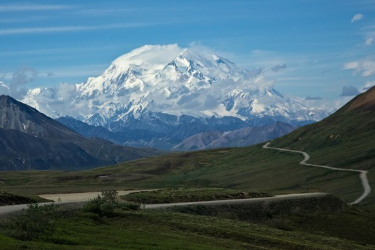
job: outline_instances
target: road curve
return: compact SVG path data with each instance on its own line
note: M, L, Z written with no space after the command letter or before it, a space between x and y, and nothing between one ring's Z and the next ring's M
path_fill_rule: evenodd
M203 205L207 206L209 205L232 204L238 204L253 203L267 201L273 201L284 200L289 199L287 200L302 198L316 197L325 196L329 194L327 193L323 193L318 192L314 193L301 193L295 194L277 195L270 197L253 198L241 199L218 200L209 201L189 202L174 203L154 204L146 204L142 207L145 209L161 209L170 207L181 206L186 206Z
M290 150L282 148L269 147L270 141L263 146L263 148L289 152L299 153L303 155L304 159L299 163L302 165L315 167L324 168L337 171L354 172L355 172L359 173L359 177L361 181L364 191L361 196L354 201L348 204L352 205L360 203L363 199L364 199L371 193L371 189L367 176L367 171L364 170L348 169L337 168L328 166L305 163L310 159L310 157L306 152L294 150Z

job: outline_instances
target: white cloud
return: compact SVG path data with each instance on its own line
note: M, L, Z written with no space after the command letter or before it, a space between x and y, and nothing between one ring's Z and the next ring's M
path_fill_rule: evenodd
M10 5L0 5L0 12L5 12L24 11L39 11L52 10L56 10L69 9L73 7L66 5L46 5L26 4L12 4Z
M365 77L371 76L371 75L375 74L375 61L374 61L370 59L364 59L366 60L351 62L347 63L344 65L344 69L355 70L355 73L357 73L361 72L361 75Z
M321 98L320 99L316 98L312 99L300 98L296 97L296 101L297 100L306 106L312 108L317 108L324 109L331 113L335 112L336 110L340 108L353 98L353 96L339 96L341 97L331 99Z
M359 13L357 14L356 14L352 17L351 22L353 23L360 20L364 19L364 15Z
M366 84L359 89L361 91L359 92L364 92L371 88L371 87L375 86L375 81L368 81L370 82L366 82Z
M71 26L49 27L43 27L27 28L5 29L0 30L0 36L8 35L21 34L44 33L67 32L83 31L98 30L113 29L128 28L132 28L148 26L158 25L158 23L125 23L121 24L100 25L94 26Z
M373 41L373 37L370 37L365 40L365 45L371 45Z
M359 66L359 62L353 61L355 62L351 62L347 63L344 65L344 69L357 69Z
M375 72L375 61L364 61L362 65L361 66L361 70L363 71L362 76L369 76L374 74Z
M39 72L34 69L30 67L21 67L11 74L7 73L1 72L0 80L7 80L9 84L5 84L4 82L0 81L0 94L5 94L10 95L15 98L21 98L26 94L27 90L26 86L27 84L32 82L39 76Z

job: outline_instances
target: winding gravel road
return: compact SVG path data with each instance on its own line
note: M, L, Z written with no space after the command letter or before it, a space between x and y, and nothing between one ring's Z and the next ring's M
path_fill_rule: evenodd
M302 165L314 167L324 168L332 170L350 172L355 172L359 173L359 177L361 181L364 191L362 195L354 201L348 204L352 205L360 203L363 199L364 199L371 193L371 189L367 176L367 171L364 170L348 169L337 168L328 166L305 163L310 159L310 157L306 152L294 150L290 150L282 148L269 147L270 141L263 146L263 148L289 152L299 153L303 155L305 159L300 162L301 166Z
M209 201L189 202L176 203L156 204L145 204L142 209L160 209L177 206L182 206L203 205L207 206L208 205L233 204L237 204L250 203L270 201L289 200L297 199L301 198L320 197L330 195L326 193L297 193L299 194L294 194L278 195L270 197L254 198L242 199L220 200ZM21 211L27 208L28 204L22 204L20 205L16 205L0 206L0 216L5 216L9 214ZM40 206L51 204L62 206L81 207L84 205L87 200L85 198L80 200L76 200L72 202L55 202L39 203Z
M143 209L161 209L170 207L181 206L188 206L201 205L208 206L212 205L212 206L224 204L243 204L272 201L289 200L299 199L301 198L320 197L330 195L327 193L323 193L317 192L315 193L303 193L293 194L277 195L270 197L253 198L241 199L219 200L206 201L192 202L171 203L159 204L145 204Z

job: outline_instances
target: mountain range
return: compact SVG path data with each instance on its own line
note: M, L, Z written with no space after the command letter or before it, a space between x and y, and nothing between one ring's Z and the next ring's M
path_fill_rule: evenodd
M29 90L21 101L35 108L53 118L66 117L58 120L66 125L74 123L70 118L97 127L90 129L90 136L106 138L123 145L142 147L153 147L161 149L170 149L189 137L204 132L215 131L226 132L250 127L269 125L279 121L297 126L320 120L329 114L323 109L306 107L301 103L290 98L273 88L273 84L262 76L259 71L242 69L227 59L210 52L203 52L190 48L188 49L173 45L145 45L117 58L100 76L88 78L85 82L73 85L65 84L52 88L38 88Z
M0 98L0 171L37 169L42 170L50 169L69 170L77 170L119 163L125 161L160 154L159 151L152 149L139 149L117 145L113 143L102 139L94 138L87 138L66 127L60 123L48 117L34 109L8 96L2 95Z
M217 131L213 131L200 133L187 138L183 141L174 147L173 146L173 150L179 150L183 151L190 150L199 150L212 148L231 147L242 147L252 145L266 141L272 140L276 138L280 137L293 131L295 128L294 126L281 122L276 122L275 124L257 127L249 127L237 130L225 132Z

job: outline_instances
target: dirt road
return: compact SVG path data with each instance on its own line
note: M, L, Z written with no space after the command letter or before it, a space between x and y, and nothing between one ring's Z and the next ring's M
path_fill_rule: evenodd
M306 152L294 150L290 150L282 148L279 148L269 147L270 141L263 146L263 148L289 152L298 153L302 154L305 158L299 163L302 165L323 168L338 171L352 172L356 172L359 173L359 177L361 181L364 190L361 196L354 201L350 203L351 205L360 203L360 202L368 196L371 192L371 188L367 177L367 173L368 171L363 170L349 169L337 168L328 166L305 163L310 159L310 157Z

